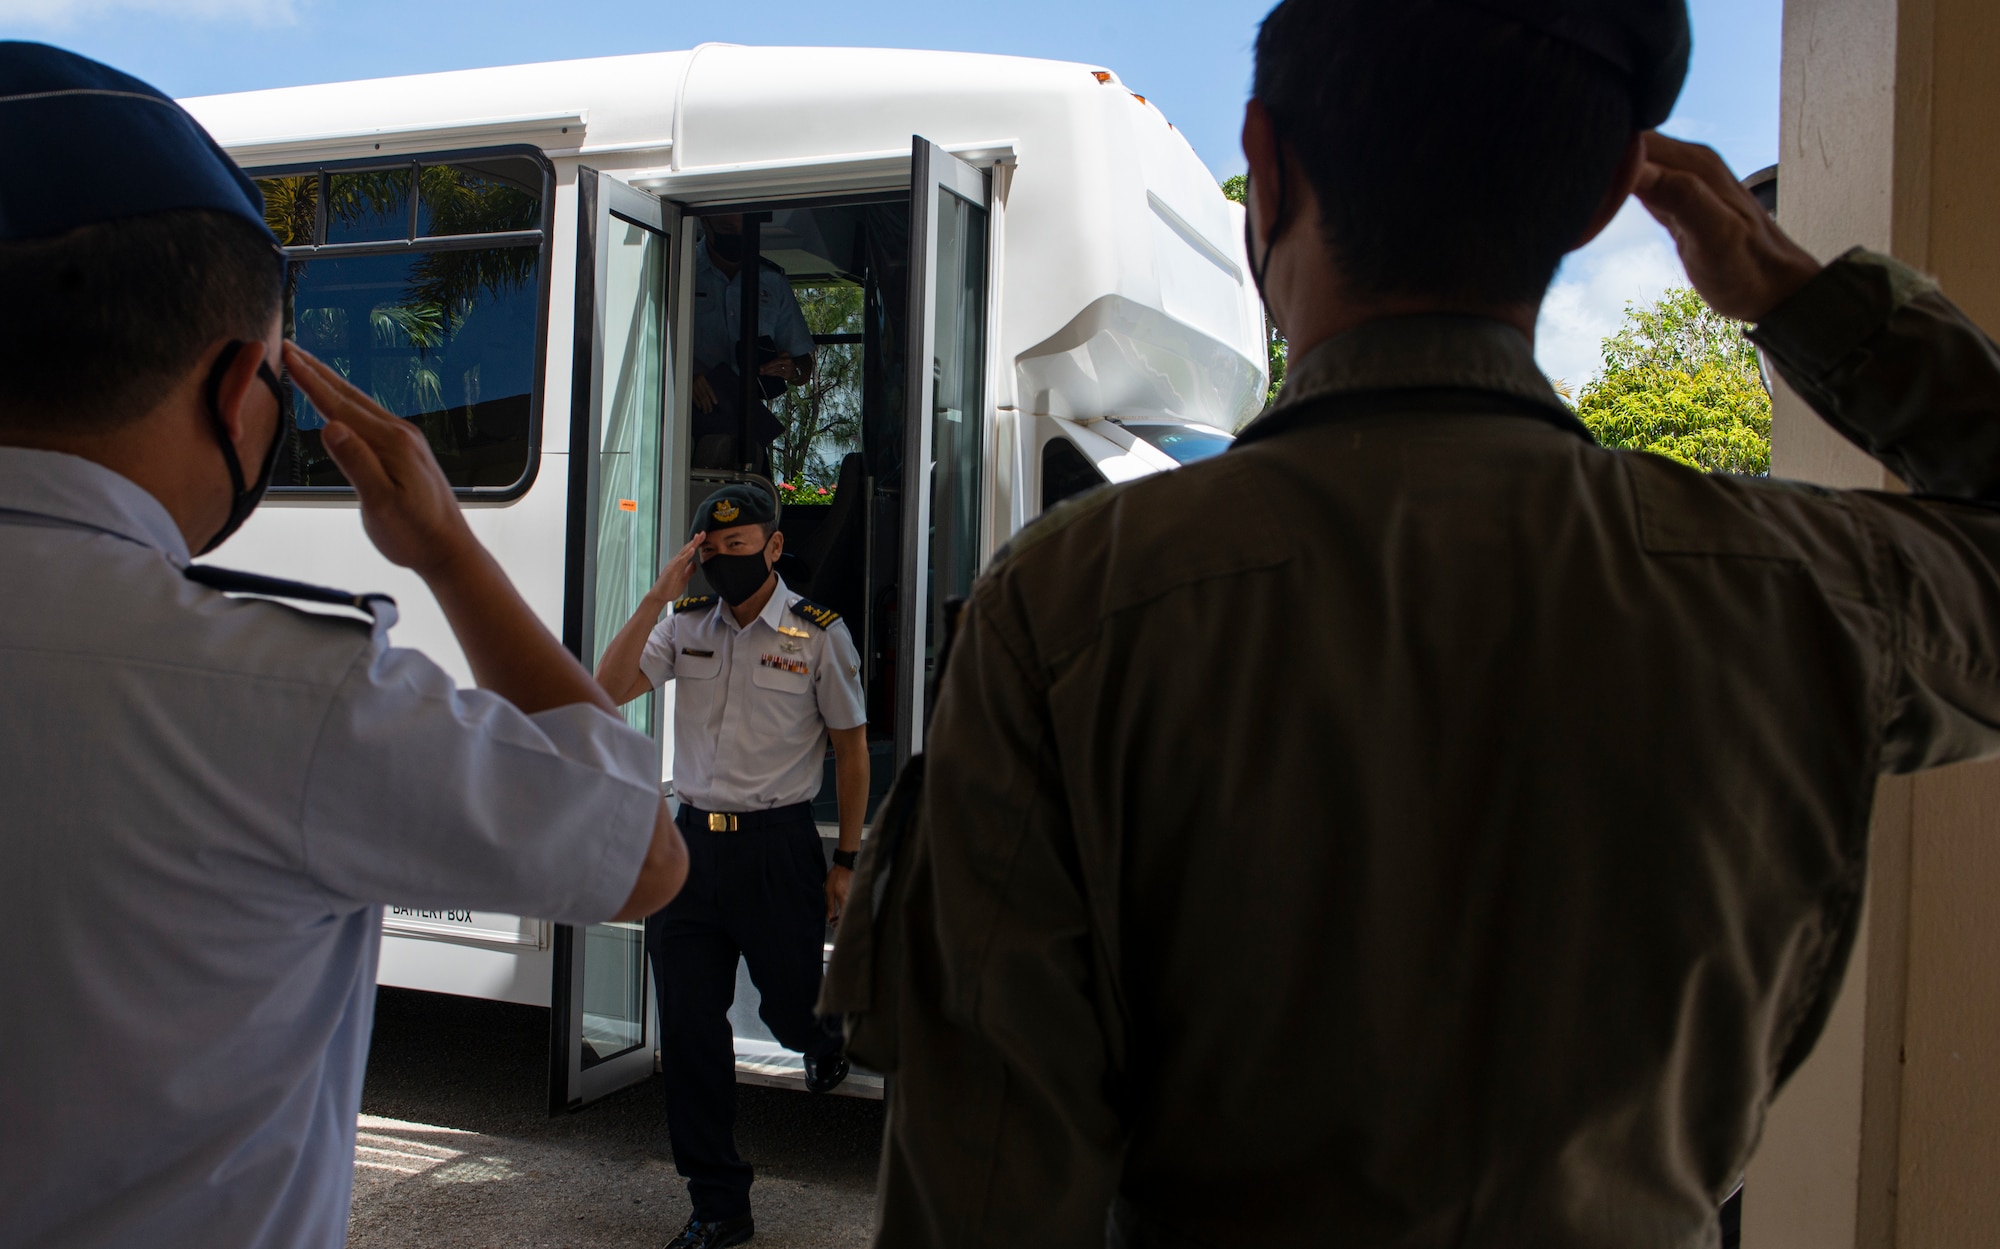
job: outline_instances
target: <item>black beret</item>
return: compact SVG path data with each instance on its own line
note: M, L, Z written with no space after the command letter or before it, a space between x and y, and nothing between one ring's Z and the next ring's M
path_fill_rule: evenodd
M260 191L194 118L168 96L140 80L82 56L40 43L0 40L0 170L0 242L52 237L82 226L173 210L210 209L252 222L269 237Z
M1691 53L1691 36L1685 0L1446 0L1503 17L1590 52L1609 63L1630 84L1637 128L1651 129L1666 121L1685 81Z
M756 485L737 483L722 487L707 497L696 511L692 534L754 524L761 525L775 522L778 514L777 502L769 492Z

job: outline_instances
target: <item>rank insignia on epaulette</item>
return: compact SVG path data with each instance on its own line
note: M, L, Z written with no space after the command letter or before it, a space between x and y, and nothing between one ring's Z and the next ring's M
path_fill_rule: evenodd
M686 595L675 601L672 609L674 613L678 614L713 604L716 600L715 595Z
M795 614L817 625L822 629L830 628L831 624L840 619L840 613L831 609L813 603L805 599L801 599L792 605L790 610Z

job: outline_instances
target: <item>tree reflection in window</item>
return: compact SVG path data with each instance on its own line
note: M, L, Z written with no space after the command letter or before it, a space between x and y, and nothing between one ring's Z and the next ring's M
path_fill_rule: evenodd
M421 427L449 478L460 488L508 487L523 479L533 455L543 243L542 167L529 159L503 159L287 174L258 179L266 200L266 220L287 250L286 332L384 406ZM301 401L295 434L274 485L315 487L346 485L319 440L324 419Z

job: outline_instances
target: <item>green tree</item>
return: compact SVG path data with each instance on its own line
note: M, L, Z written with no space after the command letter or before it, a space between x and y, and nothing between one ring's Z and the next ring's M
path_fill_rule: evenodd
M861 433L862 347L855 343L829 343L816 347L814 372L805 382L788 388L772 409L785 428L773 449L775 470L790 502L830 502L843 456L857 446ZM859 285L840 283L794 288L807 327L816 335L858 335L863 331L864 291Z
M1269 377L1266 399L1267 406L1274 401L1282 385L1286 369L1288 348L1286 340L1266 314L1267 361ZM1247 202L1247 175L1239 174L1224 180L1221 187L1225 197L1240 204Z
M1757 475L1769 474L1771 406L1758 366L1755 348L1744 336L1741 325L1712 311L1691 288L1670 289L1652 306L1627 306L1624 325L1603 342L1603 368L1596 380L1585 387L1575 406L1579 417L1603 446L1649 451L1702 470Z

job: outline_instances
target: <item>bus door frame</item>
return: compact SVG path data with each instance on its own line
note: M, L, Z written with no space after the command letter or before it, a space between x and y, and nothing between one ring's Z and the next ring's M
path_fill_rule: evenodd
M603 630L615 631L625 622L596 620L601 442L605 412L606 312L611 237L616 222L638 226L662 238L666 251L657 327L665 393L660 399L656 548L676 531L673 525L685 506L679 485L687 459L687 432L673 398L685 392L687 363L675 340L683 307L684 239L681 209L669 201L586 166L579 166L576 180L579 234L575 277L568 515L563 644L589 666ZM641 939L638 959L640 1026L638 1043L586 1065L583 1030L588 942L581 928L555 924L552 953L549 1110L552 1116L572 1111L653 1075L658 1041L657 1005ZM672 718L665 697L657 694L652 734L657 752Z
M993 299L997 222L990 171L970 164L921 136L912 136L909 292L906 409L903 447L901 578L898 604L895 755L898 768L922 747L929 700L926 654L930 622L926 615L932 536L933 425L936 381L934 370L937 319L935 271L938 261L937 217L945 195L955 195L983 211L985 224L981 351L985 377L978 420L981 457L980 480L970 486L980 494L974 514L980 524L992 524L986 494L993 472L991 439L985 429L993 392ZM975 547L984 553L986 535L980 535Z

